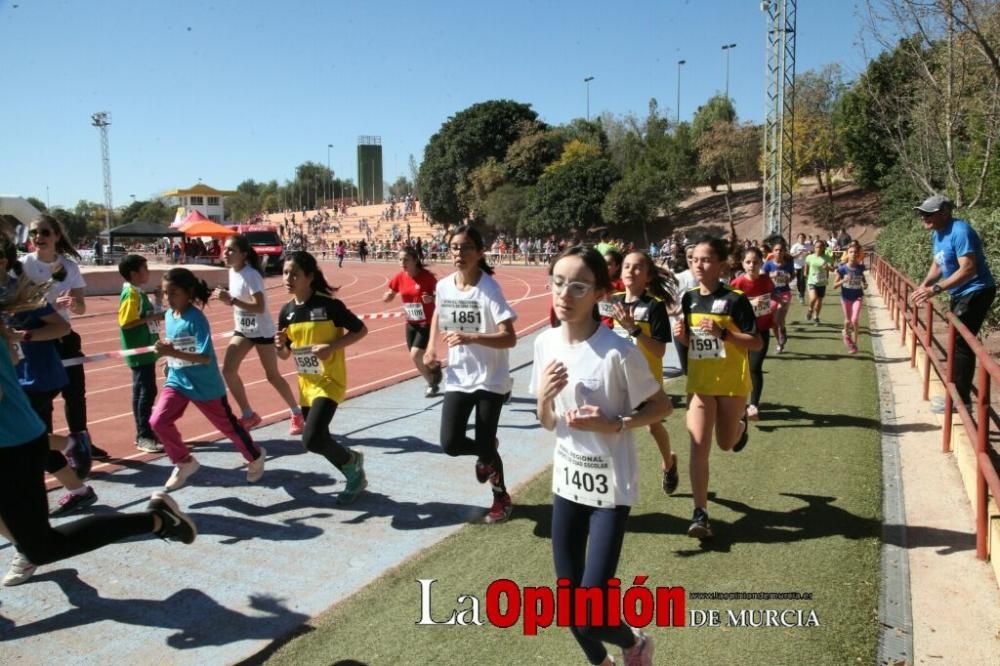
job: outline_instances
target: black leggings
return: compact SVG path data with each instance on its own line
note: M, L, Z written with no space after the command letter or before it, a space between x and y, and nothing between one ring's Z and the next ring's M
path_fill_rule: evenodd
M151 513L140 513L91 516L54 528L49 523L44 471L49 449L47 433L29 442L13 447L0 447L0 517L6 525L20 552L35 565L46 564L84 553L127 538L154 532L154 519Z
M752 351L749 352L749 367L752 383L752 390L749 404L758 407L764 382L763 377L763 364L769 348L770 330L759 330L763 343L761 350L756 352Z
M351 461L351 451L339 444L329 433L329 428L338 406L337 402L329 398L315 398L310 406L303 406L302 411L305 422L303 432L303 444L311 452L325 456L338 470Z
M806 283L805 268L796 268L795 270L796 286L800 300L804 299L806 287Z
M494 466L496 483L493 488L495 494L506 492L502 460L496 449L495 441L502 407L506 398L505 394L498 394L483 390L479 390L472 393L457 391L446 392L443 400L440 435L443 451L450 456L476 455L481 463ZM474 440L466 435L466 428L473 409L476 411Z
M70 434L87 431L86 384L83 364L65 368L69 382L61 391L64 401L65 417ZM70 333L56 341L61 359L79 358L83 356L80 336L74 330Z
M973 335L978 335L997 293L996 287L989 287L963 296L951 299L950 309ZM953 362L953 381L963 402L967 404L971 403L971 391L975 373L976 355L962 337L957 334Z
M626 523L631 507L595 508L573 502L554 494L551 537L556 575L569 580L572 587L597 587L607 589L608 580L615 576L625 534ZM602 642L611 643L622 648L634 647L635 637L623 621L617 626L571 626L570 630L592 664L601 664L608 654ZM612 616L606 613L605 620Z
M59 393L60 389L50 391L34 392L25 391L32 408L46 426L46 433L53 432L52 418L53 410L53 401ZM45 465L45 471L54 474L67 466L67 462L63 452L50 450Z

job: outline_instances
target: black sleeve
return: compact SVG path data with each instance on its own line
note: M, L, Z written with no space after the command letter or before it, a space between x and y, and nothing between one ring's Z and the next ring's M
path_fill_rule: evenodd
M364 327L364 323L338 299L330 299L327 308L328 314L335 326L344 328L350 332L358 332Z
M660 342L668 343L672 340L670 320L663 301L655 301L650 307L649 313L650 333L650 337Z
M282 331L288 328L289 318L292 311L292 303L290 302L284 305L279 312L278 317L278 321L276 322L277 330Z
M687 334L690 335L690 327L689 325L692 305L691 300L690 291L686 291L681 297L682 319L682 323ZM687 346L682 343L678 341L683 346Z
M741 332L755 335L758 333L755 316L751 305L747 297L742 294L738 294L732 310L731 317Z

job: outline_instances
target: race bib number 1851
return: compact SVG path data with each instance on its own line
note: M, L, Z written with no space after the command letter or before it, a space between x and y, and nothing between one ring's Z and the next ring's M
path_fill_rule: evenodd
M439 326L442 331L451 332L484 332L484 318L482 304L477 300L453 299L443 299L439 305Z

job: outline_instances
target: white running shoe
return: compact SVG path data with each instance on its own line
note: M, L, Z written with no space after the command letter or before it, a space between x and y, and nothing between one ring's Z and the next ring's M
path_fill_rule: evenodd
M165 491L170 491L177 490L185 485L189 477L195 473L200 467L198 461L192 456L189 462L177 464L174 469L170 477L165 485Z
M263 476L266 458L266 450L262 447L258 447L260 455L257 459L252 461L247 464L247 474L246 478L249 483L254 483L260 480Z
M21 552L16 550L10 565L9 570L0 582L4 586L14 586L19 585L29 580L37 568L35 564L31 563Z

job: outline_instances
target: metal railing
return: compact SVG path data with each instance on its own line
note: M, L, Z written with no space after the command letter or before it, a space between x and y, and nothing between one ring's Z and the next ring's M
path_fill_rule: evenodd
M923 369L922 399L929 400L930 372L932 368L946 389L944 404L944 422L942 436L942 452L952 451L953 410L959 414L967 436L974 445L976 469L975 511L976 515L976 550L978 559L986 560L988 555L989 496L993 497L995 507L1000 496L1000 478L989 452L991 437L1000 438L997 416L991 405L991 395L995 385L1000 385L1000 368L982 344L954 314L937 312L930 299L921 306L914 306L909 299L918 285L876 254L871 261L876 284L887 306L896 328L900 331L902 345L909 345L911 367L916 367L917 347L922 348L927 361ZM963 402L953 380L954 371L953 362L955 345L959 336L969 345L976 357L975 398L971 411ZM947 321L947 334L941 339L942 330L935 334L935 321L940 326Z

